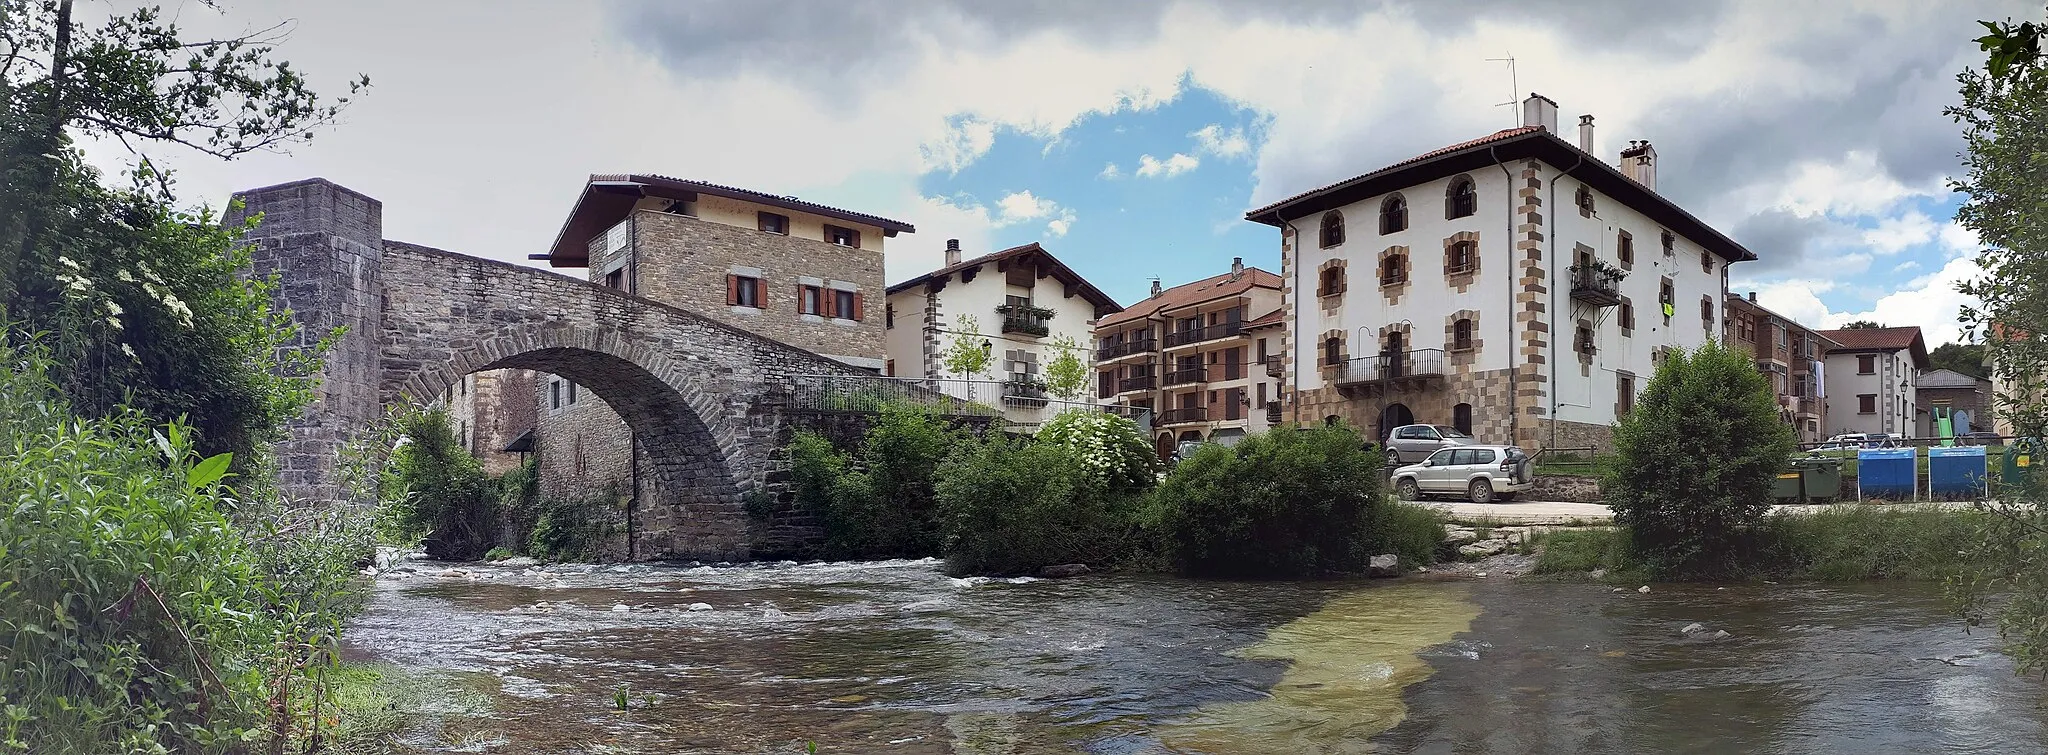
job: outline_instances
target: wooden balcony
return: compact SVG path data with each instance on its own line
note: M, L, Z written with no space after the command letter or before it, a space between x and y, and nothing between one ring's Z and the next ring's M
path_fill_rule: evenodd
M1354 359L1338 364L1324 367L1325 378L1344 392L1361 391L1368 395L1375 395L1381 392L1442 387L1445 370L1444 350L1438 349L1422 349Z

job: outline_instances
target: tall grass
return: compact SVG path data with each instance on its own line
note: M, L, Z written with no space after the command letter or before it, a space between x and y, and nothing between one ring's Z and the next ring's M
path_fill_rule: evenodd
M1729 579L1773 578L1848 581L1876 579L1938 580L1948 578L1970 565L1961 547L1986 527L1988 514L1976 511L1883 509L1845 505L1810 514L1777 514L1743 533L1734 549L1716 559L1725 566L1710 577ZM1541 554L1533 571L1539 574L1571 574L1606 568L1615 578L1639 579L1654 576L1633 553L1625 529L1555 531L1540 538Z

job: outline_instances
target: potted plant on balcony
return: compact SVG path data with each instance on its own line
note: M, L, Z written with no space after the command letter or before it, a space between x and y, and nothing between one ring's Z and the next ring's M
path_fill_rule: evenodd
M1047 386L1045 382L1029 375L1013 374L1004 384L1003 393L1005 402L1017 406L1037 408L1047 404Z
M1601 260L1595 259L1571 268L1578 285L1595 285L1602 288L1612 288L1626 278L1628 271Z

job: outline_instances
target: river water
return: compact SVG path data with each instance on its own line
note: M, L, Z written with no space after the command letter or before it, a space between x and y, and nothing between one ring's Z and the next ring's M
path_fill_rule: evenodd
M414 751L521 753L796 753L813 743L824 753L1980 753L2048 752L2048 695L2039 679L2018 677L1984 630L1970 633L1944 612L1938 585L1919 584L1657 586L1648 594L1593 585L1462 581L1219 582L1105 574L1066 580L949 579L930 560L851 564L558 566L535 568L411 563L380 578L369 610L349 628L350 654L434 678L449 692L407 704L433 713L404 738ZM627 711L617 711L613 690L629 689Z

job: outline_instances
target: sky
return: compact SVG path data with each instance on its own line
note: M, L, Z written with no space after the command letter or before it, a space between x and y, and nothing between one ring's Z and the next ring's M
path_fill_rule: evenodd
M1959 338L1957 283L1977 276L1975 236L1953 223L1962 137L1942 108L1957 101L1955 74L1982 61L1976 19L2039 18L2040 0L1929 2L1346 0L1008 0L751 0L744 2L221 1L219 12L191 0L167 3L194 36L286 25L276 52L334 95L359 73L373 86L312 142L231 162L155 147L150 157L176 169L183 200L220 206L233 191L319 175L383 201L386 237L514 262L548 248L589 173L654 173L735 185L903 220L919 230L887 240L888 279L904 280L939 266L946 239L959 238L970 255L1037 241L1121 303L1135 303L1156 277L1169 286L1223 272L1233 259L1278 271L1278 231L1242 220L1247 209L1520 123L1509 101L1536 91L1559 102L1561 123L1596 116L1599 154L1610 159L1631 139L1650 139L1659 151L1658 191L1753 250L1760 260L1733 266L1731 288L1809 326L1832 327L1860 318L1924 328L1930 346ZM116 144L87 145L88 158L112 169L135 159Z

